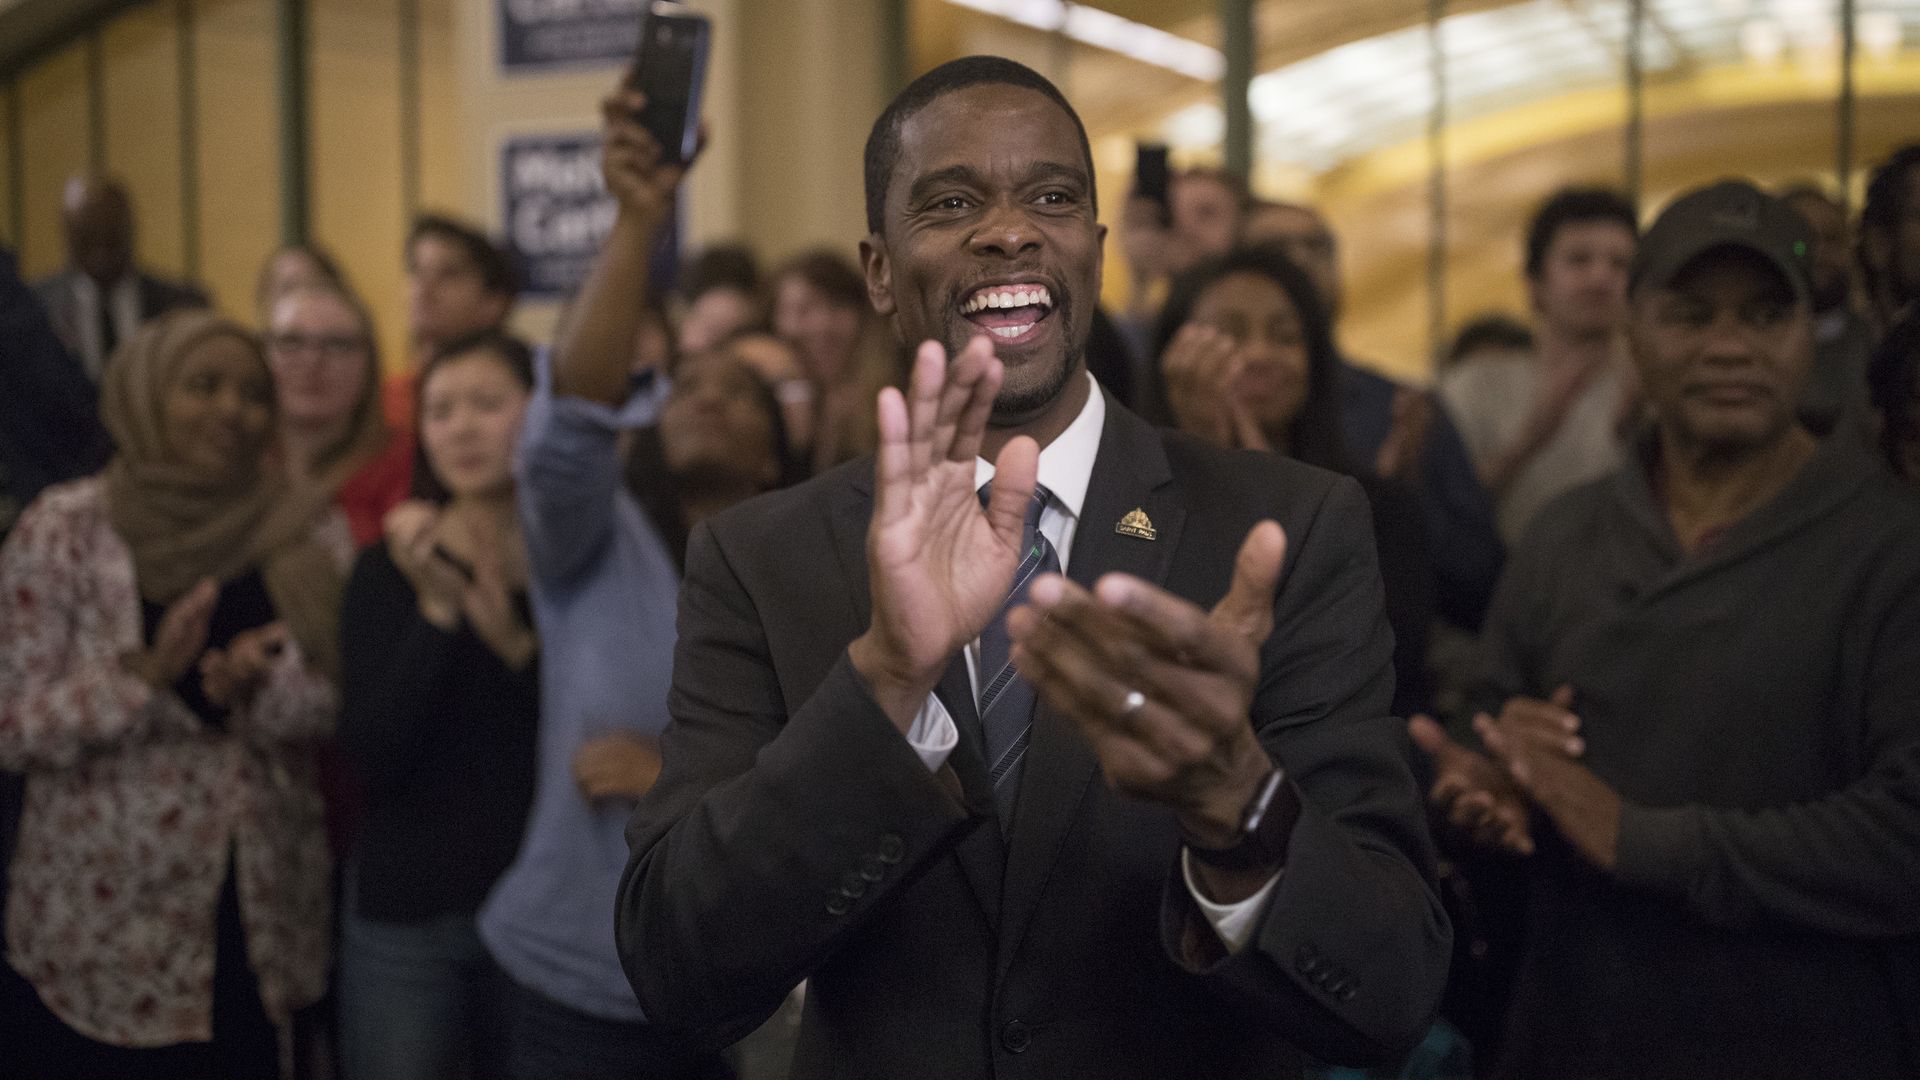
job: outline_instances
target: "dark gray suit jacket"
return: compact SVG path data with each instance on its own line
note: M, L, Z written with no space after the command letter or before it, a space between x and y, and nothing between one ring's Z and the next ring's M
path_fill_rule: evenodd
M1208 606L1225 592L1239 542L1262 517L1283 524L1290 542L1252 723L1305 802L1285 873L1248 949L1226 959L1182 882L1174 814L1113 793L1072 720L1039 707L1012 830L1003 838L984 768L964 659L957 657L939 691L963 735L947 766L932 774L873 701L845 654L869 620L864 542L872 505L868 459L720 515L696 531L689 552L662 777L634 814L616 927L624 964L650 1019L720 1044L753 1028L801 978L810 980L795 1077L1276 1077L1298 1068L1301 1048L1330 1060L1380 1060L1407 1046L1425 1029L1445 982L1451 932L1431 885L1431 853L1402 724L1388 716L1391 647L1365 500L1354 482L1271 455L1225 452L1148 426L1112 400L1068 569L1084 585L1109 570L1132 573ZM1159 533L1152 541L1116 534L1113 525L1139 507Z
M83 271L70 268L34 283L34 288L64 346L77 357L82 350L79 325L82 317L74 288L74 281ZM145 321L179 308L204 308L210 306L206 293L191 283L167 281L134 269L139 295L140 318Z

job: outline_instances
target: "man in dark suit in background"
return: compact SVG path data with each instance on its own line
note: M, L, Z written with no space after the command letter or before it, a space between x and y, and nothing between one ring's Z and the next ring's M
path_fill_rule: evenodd
M804 1077L1273 1077L1298 1068L1302 1049L1330 1060L1384 1061L1422 1034L1443 986L1451 933L1430 885L1431 853L1404 735L1388 715L1391 649L1364 497L1354 482L1269 455L1235 454L1148 427L1095 386L1082 360L1101 277L1101 239L1085 129L1051 83L1011 61L976 57L942 66L913 83L876 122L865 157L869 230L861 249L871 300L906 342L921 342L909 392L881 393L879 453L709 520L690 540L662 777L636 810L616 922L623 960L650 1021L723 1043L765 1018L801 978L810 980L794 1075ZM645 254L640 238L604 255L580 316L628 303L603 270ZM614 132L606 152L651 158L658 150L637 128Z
M143 322L176 308L208 306L207 296L195 285L165 281L141 271L135 263L135 226L131 198L116 179L75 177L65 187L63 222L69 253L69 267L34 286L66 348L78 359L90 380L97 384L109 358L120 342L128 340Z

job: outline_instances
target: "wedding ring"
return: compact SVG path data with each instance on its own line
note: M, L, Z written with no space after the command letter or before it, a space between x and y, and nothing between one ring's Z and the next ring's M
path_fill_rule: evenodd
M1125 696L1121 715L1122 719L1131 719L1143 709L1146 703L1146 697L1142 692L1135 690L1129 690Z

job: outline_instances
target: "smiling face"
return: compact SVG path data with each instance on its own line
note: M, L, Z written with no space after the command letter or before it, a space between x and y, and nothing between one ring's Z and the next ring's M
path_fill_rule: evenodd
M1290 426L1304 404L1309 388L1309 357L1300 314L1281 285L1265 275L1248 272L1229 273L1205 289L1195 301L1191 320L1220 331L1235 343L1243 367L1232 393L1247 404L1253 419L1267 432L1281 432Z
M904 344L937 339L953 355L975 336L989 335L1007 371L991 422L1000 427L1014 426L1045 411L1080 368L1101 283L1101 246L1106 229L1095 221L1092 179L1075 122L1059 105L1035 90L1000 84L982 84L944 94L907 118L900 127L900 153L886 194L883 230L861 245L869 292L876 309L892 318Z
M1666 287L1645 286L1635 297L1632 326L1634 352L1643 383L1664 431L1687 445L1711 452L1740 454L1770 446L1795 425L1795 409L1812 361L1811 315L1781 273L1756 254L1735 247L1709 251L1685 266Z
M486 350L477 350L436 364L420 389L422 397L420 430L423 450L435 476L452 496L470 498L496 496L512 488L512 458L530 393L502 360Z
M161 429L170 458L206 476L225 478L243 475L257 465L268 438L273 416L273 393L270 376L261 356L250 342L231 333L212 334L192 344L164 391Z

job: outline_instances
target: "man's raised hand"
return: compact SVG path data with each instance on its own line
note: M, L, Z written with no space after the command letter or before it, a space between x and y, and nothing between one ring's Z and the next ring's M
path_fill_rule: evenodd
M1019 562L1022 524L1036 484L1038 445L1029 437L1014 438L999 452L989 505L982 507L975 488L975 463L1005 370L984 336L973 339L949 364L940 344L928 341L918 350L907 395L891 388L882 391L877 402L880 438L875 465L875 502L867 542L872 609L870 627L849 648L850 658L884 711L904 733L954 655L983 631L1002 606Z

